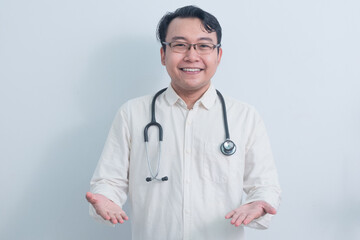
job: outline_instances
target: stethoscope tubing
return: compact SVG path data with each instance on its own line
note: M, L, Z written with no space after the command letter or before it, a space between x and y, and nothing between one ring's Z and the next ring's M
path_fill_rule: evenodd
M161 145L162 141L159 141L158 150L158 158L157 165L156 174L153 173L152 168L150 162L151 161L147 161L148 165L148 168L152 177L150 178L155 179L160 181L162 180L157 178L157 177L159 173L160 162L161 158ZM149 159L148 154L148 142L145 143L146 154L146 158Z
M230 137L228 125L227 116L226 105L223 97L221 93L217 90L216 91L216 92L220 100L222 105L222 109L224 125L225 135L225 139L230 139Z
M151 122L146 125L144 131L144 141L147 142L148 142L148 129L152 126L157 126L159 131L159 141L162 141L163 139L163 130L161 125L157 122L156 123L155 110L155 105L157 97L163 93L167 88L164 88L162 89L156 93L152 100L151 109Z
M146 125L144 129L144 139L146 151L146 157L148 165L149 170L151 177L147 177L145 181L149 182L153 180L162 181L167 181L168 177L166 176L158 179L158 176L160 168L161 152L161 144L163 140L163 131L162 127L160 123L156 122L155 111L155 106L157 97L163 93L167 88L163 88L155 94L152 100L151 107L151 122ZM225 141L220 145L220 149L223 154L227 156L234 154L236 150L236 146L234 142L230 140L229 128L228 127L227 116L226 105L223 96L217 89L216 92L220 100L222 107L223 120L224 124L225 136ZM154 173L149 160L148 151L148 131L151 126L155 126L158 128L159 136L158 154L158 158L156 172Z

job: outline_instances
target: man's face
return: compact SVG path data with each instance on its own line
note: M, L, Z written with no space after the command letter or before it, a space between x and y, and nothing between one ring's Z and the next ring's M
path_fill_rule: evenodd
M181 53L173 52L169 46L166 46L166 53L161 47L161 61L164 66L166 66L167 71L171 78L171 84L175 91L183 93L193 93L200 92L202 93L206 91L210 84L210 80L215 73L221 59L222 53L222 49L220 48L218 53L217 49L206 55L199 55L192 46L186 53ZM171 21L168 29L165 41L168 42L179 41L193 44L196 43L211 43L215 45L217 44L217 37L215 32L208 33L204 28L199 18L176 18Z

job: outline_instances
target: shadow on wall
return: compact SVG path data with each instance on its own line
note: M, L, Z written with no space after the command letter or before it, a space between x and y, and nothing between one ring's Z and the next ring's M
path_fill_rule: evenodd
M159 88L169 85L169 80L165 78L165 71L160 62L159 46L149 44L150 41L129 39L125 41L117 39L112 42L106 43L95 52L89 59L88 66L83 75L81 85L76 86L75 106L69 106L70 110L76 108L77 103L82 117L82 122L70 129L60 135L48 140L48 145L41 160L42 164L34 174L35 178L28 182L28 187L25 191L22 203L11 218L7 220L7 225L2 235L7 239L62 239L120 239L130 239L130 222L114 228L99 224L88 216L88 204L85 199L85 194L89 189L89 182L94 171L102 150L112 120L118 108L128 99L146 94L154 94ZM69 121L72 117L70 112L68 116L58 116Z

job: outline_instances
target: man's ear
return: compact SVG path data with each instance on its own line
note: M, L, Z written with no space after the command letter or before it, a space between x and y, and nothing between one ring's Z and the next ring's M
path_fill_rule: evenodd
M219 65L221 61L222 55L222 49L220 46L219 51L217 56L218 60L218 64L216 65Z
M161 64L165 66L165 52L163 47L160 48L161 60Z

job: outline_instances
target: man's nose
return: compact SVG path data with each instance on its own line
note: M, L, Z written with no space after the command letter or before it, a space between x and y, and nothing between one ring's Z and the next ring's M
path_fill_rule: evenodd
M192 49L194 49L196 52L196 44L189 44L188 52L189 51Z
M189 48L185 55L185 59L190 60L194 60L192 61L199 59L199 54L197 53L196 46L195 44L191 44L189 47Z

